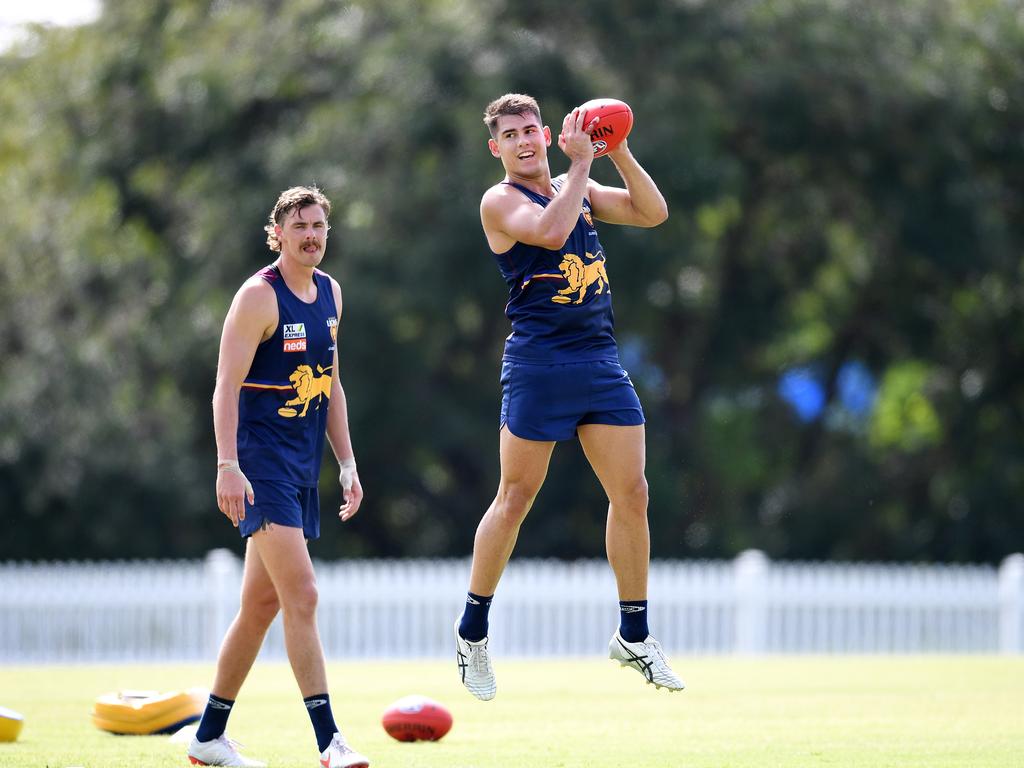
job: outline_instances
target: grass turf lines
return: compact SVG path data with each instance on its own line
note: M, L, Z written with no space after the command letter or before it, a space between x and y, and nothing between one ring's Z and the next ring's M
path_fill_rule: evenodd
M683 693L656 691L635 672L598 658L561 661L496 660L499 696L492 702L478 702L459 685L454 661L332 662L328 670L335 716L351 744L371 758L373 768L663 768L755 768L823 766L849 768L1013 768L1024 764L1024 657L771 657L760 659L681 657L672 661L689 686ZM26 722L18 742L0 744L0 766L7 768L124 768L188 766L183 746L170 743L165 736L112 736L96 729L89 718L94 698L105 691L131 688L168 690L210 685L212 665L0 667L0 704L23 713ZM316 768L317 756L312 731L288 664L257 662L229 722L229 734L246 745L244 753L277 768ZM379 722L387 704L414 692L446 703L455 717L452 731L439 743L398 743L386 735Z

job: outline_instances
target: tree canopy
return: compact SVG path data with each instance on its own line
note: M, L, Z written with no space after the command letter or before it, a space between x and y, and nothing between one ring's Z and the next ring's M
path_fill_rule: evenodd
M42 28L0 54L0 202L6 234L0 256L0 504L6 524L2 558L194 556L237 536L215 508L211 401L221 322L240 282L270 261L261 227L281 188L316 182L335 204L325 268L342 284L341 371L366 501L359 516L336 525L337 473L322 473L323 539L313 549L318 557L465 555L497 482L498 368L505 333L505 290L479 227L479 196L503 174L487 150L482 107L505 91L532 93L555 131L569 108L598 95L624 99L637 117L629 145L666 194L671 218L655 230L602 227L621 352L646 408L654 557L720 557L754 546L781 558L994 561L1022 546L1024 482L1024 5L1002 1L905 0L895 4L834 0L681 0L659 3L420 0L249 2L226 0L158 0L142 4L109 0L95 23L69 29ZM603 554L605 500L578 447L562 445L520 539L518 554L574 558ZM594 177L617 184L610 161L596 160ZM556 147L549 153L554 173L568 165Z

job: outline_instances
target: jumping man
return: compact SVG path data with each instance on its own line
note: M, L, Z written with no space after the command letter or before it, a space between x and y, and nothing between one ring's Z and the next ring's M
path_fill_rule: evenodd
M476 530L467 606L455 627L457 658L463 683L475 697L487 701L496 695L496 681L487 647L489 607L524 520L544 481L555 442L577 437L609 500L606 534L607 555L616 577L621 619L608 647L611 658L640 671L650 684L680 691L685 684L672 670L658 642L647 631L647 588L649 561L644 415L632 382L620 364L613 329L610 284L594 221L653 228L667 219L667 206L655 183L634 158L625 141L609 154L626 188L605 187L589 178L593 154L590 133L597 125L576 108L565 117L558 143L570 162L568 173L553 179L547 161L551 130L543 125L538 104L532 97L509 93L489 104L484 114L491 154L502 162L506 177L484 193L479 212L488 244L511 291L506 311L513 327L505 346L501 375L500 480L496 496Z

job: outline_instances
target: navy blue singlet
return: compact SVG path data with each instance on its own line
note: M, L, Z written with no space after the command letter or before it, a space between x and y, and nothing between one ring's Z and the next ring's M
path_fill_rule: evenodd
M605 267L605 257L594 226L589 200L584 198L578 221L563 246L557 251L518 242L503 254L493 254L510 290L506 313L512 323L512 333L507 337L503 359L507 361L537 363L605 361L618 361L617 347L613 334L614 321L611 303L611 291ZM552 199L514 183L505 181L539 205L545 208ZM561 179L552 182L557 192L561 184Z
M313 303L304 303L289 290L276 265L270 265L258 273L274 290L277 298L279 321L274 334L259 345L240 392L237 446L240 467L249 479L284 480L299 486L315 487L318 483L323 453L337 333L338 315L330 278L318 269L313 272L318 296Z

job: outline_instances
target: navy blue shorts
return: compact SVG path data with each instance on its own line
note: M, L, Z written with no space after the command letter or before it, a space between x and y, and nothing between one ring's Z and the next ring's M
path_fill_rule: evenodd
M271 523L289 527L302 528L306 539L315 539L319 537L320 521L319 499L317 488L296 485L282 480L261 480L255 479L250 481L253 487L255 504L250 505L246 497L245 502L245 519L239 522L239 532L244 537L249 537L267 524Z
M539 364L504 361L501 369L502 401L500 423L508 426L509 431L518 438L539 441L559 441L574 438L578 425L601 424L620 426L637 426L645 423L642 407L634 387L626 371L616 362L605 361L556 364Z

